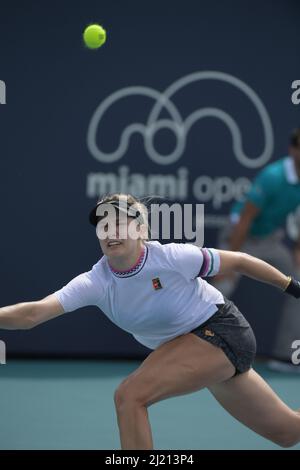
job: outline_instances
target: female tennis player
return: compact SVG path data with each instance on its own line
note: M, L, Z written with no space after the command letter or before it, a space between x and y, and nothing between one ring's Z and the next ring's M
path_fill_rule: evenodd
M88 305L96 305L118 326L131 334L142 344L153 350L135 371L120 384L114 394L115 405L122 449L153 449L153 441L147 410L150 405L167 398L194 392L206 387L230 414L257 433L282 447L292 447L300 441L300 412L289 408L274 392L252 367L256 352L256 341L250 325L236 306L203 278L233 271L272 285L296 297L300 296L299 282L281 272L266 262L244 253L198 247L192 244L178 243L162 243L148 240L147 209L140 201L129 195L115 194L103 198L90 213L90 221L95 227L104 254L91 270L80 274L59 290L38 301L21 303L0 308L0 329L28 329L60 315ZM115 220L101 212L102 207L114 208L116 215ZM133 223L137 236L129 235ZM109 225L113 225L116 230L112 237Z

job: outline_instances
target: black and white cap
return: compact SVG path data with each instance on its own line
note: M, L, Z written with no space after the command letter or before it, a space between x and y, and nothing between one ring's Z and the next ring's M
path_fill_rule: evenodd
M92 225L96 227L100 219L104 217L105 211L105 205L109 205L114 207L118 210L128 215L126 216L136 219L141 223L143 223L143 217L140 211L136 208L134 204L130 204L125 200L119 199L118 201L112 200L99 201L96 205L91 211L89 215L89 220ZM98 212L98 207L103 206L101 212L101 216ZM107 211L108 213L109 208L108 206Z

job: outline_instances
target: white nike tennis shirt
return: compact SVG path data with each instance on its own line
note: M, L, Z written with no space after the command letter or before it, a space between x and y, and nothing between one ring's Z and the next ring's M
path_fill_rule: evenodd
M217 310L216 304L224 304L223 294L202 278L215 275L219 271L220 259L218 251L212 248L201 248L188 243L174 243L162 244L157 241L147 241L138 262L128 271L116 271L111 268L105 255L94 265L91 270L80 274L59 290L54 292L65 312L70 312L85 306L92 305L98 306L110 320L124 330L132 334L137 341L151 349L155 349L161 344L178 336L189 332L212 316Z

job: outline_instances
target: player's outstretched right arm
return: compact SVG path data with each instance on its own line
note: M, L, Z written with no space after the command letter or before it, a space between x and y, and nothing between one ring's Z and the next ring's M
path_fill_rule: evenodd
M52 294L38 301L26 302L0 308L0 329L7 329L11 330L18 329L29 329L58 316L64 313L63 307L59 302L54 294Z

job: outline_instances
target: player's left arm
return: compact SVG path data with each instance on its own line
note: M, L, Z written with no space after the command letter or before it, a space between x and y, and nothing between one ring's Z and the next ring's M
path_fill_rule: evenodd
M296 297L300 297L300 282L282 272L270 264L258 258L243 252L238 252L226 250L217 250L220 257L219 273L222 274L235 271L254 279L277 287Z

